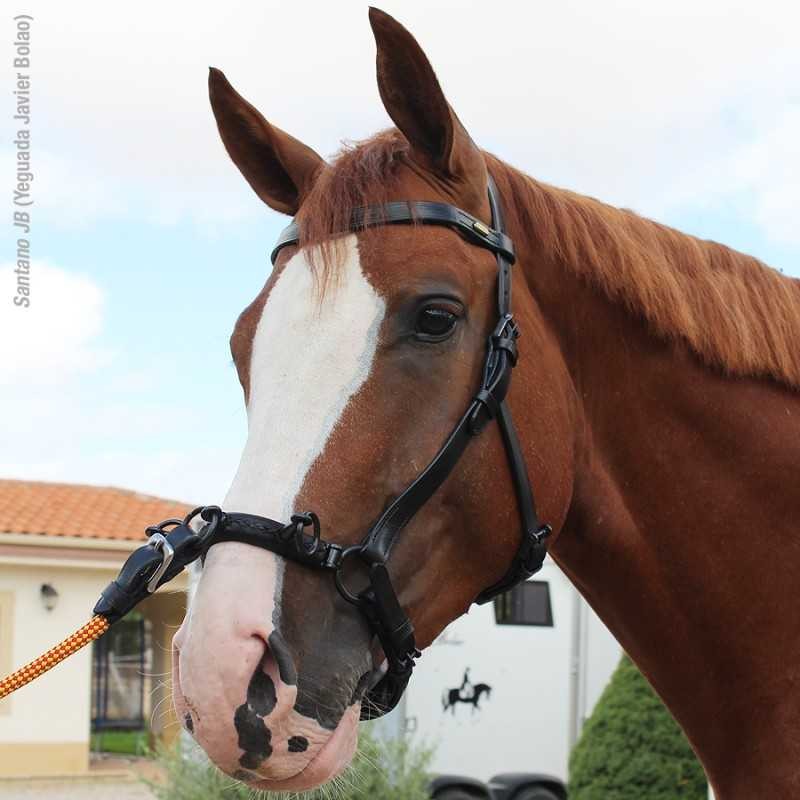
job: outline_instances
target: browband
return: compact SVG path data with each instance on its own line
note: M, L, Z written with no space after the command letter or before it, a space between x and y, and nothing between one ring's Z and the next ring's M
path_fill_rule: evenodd
M367 228L393 224L427 224L440 225L452 228L464 236L472 243L487 249L504 258L512 265L515 261L515 254L513 242L506 234L487 225L469 213L449 204L427 201L397 201L381 205L371 205L354 209L352 215L349 229L341 233L356 232ZM273 266L280 251L284 247L298 244L300 236L299 225L293 222L282 231L269 257Z

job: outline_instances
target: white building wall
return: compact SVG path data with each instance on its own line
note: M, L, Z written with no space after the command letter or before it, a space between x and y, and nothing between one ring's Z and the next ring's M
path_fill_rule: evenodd
M4 675L28 663L70 635L92 617L92 610L102 591L116 577L133 544L112 542L103 549L99 543L86 543L87 555L81 559L65 553L62 559L53 554L54 543L48 541L39 543L49 552L45 558L39 555L39 545L26 548L26 555L0 555L0 603L11 597L11 630L0 630L0 650L5 646L10 653L0 652L0 671ZM84 772L88 767L91 708L91 644L87 646L0 703L0 779L5 776L70 774ZM167 618L172 626L179 617L183 601L162 597L165 591L186 590L186 579L180 576L141 608L149 608L153 619L163 628ZM41 584L51 584L58 593L58 602L52 611L46 611L41 598ZM168 649L170 630L157 645ZM0 612L0 625L8 626L8 620Z
M553 561L547 560L535 579L549 582L554 627L496 625L493 605L473 606L467 615L454 621L419 661L403 701L394 712L372 726L381 735L390 737L412 732L416 741L426 741L437 746L432 768L435 773L462 775L484 781L501 772L544 772L566 781L569 753L585 717L589 715L618 662L621 648ZM482 698L478 711L462 703L445 712L442 699L447 689L460 687L465 668L469 668L471 684L486 683L492 687L491 696Z
M13 623L11 635L11 661L15 669L37 657L86 622L101 590L113 576L111 572L101 573L97 570L66 568L56 565L38 565L0 564L0 591L13 594ZM83 742L89 739L91 651L87 647L5 700L5 708L0 711L0 749L3 742ZM39 596L42 583L50 583L59 593L57 605L51 612L46 611Z
M579 601L585 610L586 640L586 653L581 665L585 683L585 701L579 712L578 727L579 731L592 712L600 696L608 684L611 675L619 663L622 652L620 645L593 610L589 607L585 600L576 592Z

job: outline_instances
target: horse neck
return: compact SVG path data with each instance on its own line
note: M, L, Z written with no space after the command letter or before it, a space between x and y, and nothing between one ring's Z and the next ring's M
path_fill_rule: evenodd
M683 344L657 339L643 320L611 301L564 265L547 259L511 209L509 222L528 287L560 348L576 393L576 462L573 497L562 529L550 552L649 679L687 733L721 799L800 796L800 616L795 609L800 573L800 495L796 487L800 455L800 400L796 394L771 381L727 377L706 367Z

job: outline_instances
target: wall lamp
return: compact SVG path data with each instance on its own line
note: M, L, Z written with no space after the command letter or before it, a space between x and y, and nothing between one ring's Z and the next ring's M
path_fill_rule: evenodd
M58 591L49 583L41 584L40 592L40 596L43 606L48 612L52 611L56 607L59 597Z

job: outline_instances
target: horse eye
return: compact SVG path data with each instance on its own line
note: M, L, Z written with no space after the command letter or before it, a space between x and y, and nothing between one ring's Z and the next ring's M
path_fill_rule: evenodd
M425 341L440 341L451 334L458 319L457 315L445 309L433 306L422 308L417 317L416 324L416 332L419 338Z

